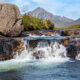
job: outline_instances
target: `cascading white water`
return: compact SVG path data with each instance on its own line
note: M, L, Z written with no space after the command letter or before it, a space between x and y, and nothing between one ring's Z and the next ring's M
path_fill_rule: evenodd
M53 39L49 37L45 37L48 38L52 41L49 41L49 44L47 40L43 38L45 40L41 41L38 41L36 46L35 48L31 48L30 45L32 43L28 43L30 42L30 40L24 39L20 40L24 43L23 45L24 49L20 54L19 56L17 51L16 54L14 57L14 59L9 60L5 61L1 61L0 64L0 72L3 72L12 70L16 70L20 69L25 66L27 66L25 67L32 65L30 66L35 66L41 68L41 69L43 68L47 68L52 66L48 66L54 64L52 67L54 67L59 64L63 63L70 60L69 59L68 57L67 59L66 53L66 49L63 45L58 43L58 42L50 39ZM34 40L33 42L35 43L35 39L33 38L28 38ZM33 44L32 46L34 46Z
M51 40L49 45L48 41L42 41L38 42L36 47L35 48L31 48L29 42L29 41L23 39L22 42L24 42L24 46L23 44L24 49L19 56L17 53L14 58L16 59L14 60L26 61L35 60L39 59L40 60L55 61L61 61L68 60L67 56L66 55L66 48L61 44L60 44L56 41L54 42L52 41ZM26 47L27 45L27 49Z
M76 56L76 60L80 60L80 53Z

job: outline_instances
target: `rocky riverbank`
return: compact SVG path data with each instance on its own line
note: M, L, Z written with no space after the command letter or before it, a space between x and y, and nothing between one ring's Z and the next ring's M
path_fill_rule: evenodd
M23 48L22 47L23 43L18 39L8 38L1 38L0 41L0 61L4 60L8 60L13 59L14 55L16 55L15 51L16 53L17 51L19 55L20 54Z
M76 37L80 37L80 28L76 28L78 29L72 29L64 30L62 35L65 36L69 36Z
M40 38L42 37L37 38L28 37L24 38L1 38L0 41L0 61L4 60L8 60L13 59L16 54L20 55L21 53L24 49L26 47L26 49L30 48L29 51L33 51L33 48L34 50L37 46L39 42L48 42L48 44L50 44L51 47L51 41L55 42L56 40L59 44L63 44L66 48L67 52L67 56L71 58L75 59L78 54L79 54L80 50L80 38L75 38L67 37L58 39L56 38L49 38L51 37L43 38L44 37ZM32 54L36 57L41 57L43 54L43 52L40 52ZM25 47L23 46L25 42L25 41L29 43L26 45L25 46Z

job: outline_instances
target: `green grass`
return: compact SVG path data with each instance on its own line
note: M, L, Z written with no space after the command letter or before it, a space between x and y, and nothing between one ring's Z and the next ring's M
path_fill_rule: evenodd
M63 28L53 28L56 30L64 30L75 29L80 28L80 24L76 24L78 25L73 25L69 27Z

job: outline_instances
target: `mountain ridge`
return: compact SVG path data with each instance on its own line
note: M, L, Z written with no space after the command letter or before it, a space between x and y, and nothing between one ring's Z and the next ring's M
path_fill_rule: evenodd
M42 8L39 7L34 10L27 13L26 14L33 16L37 18L40 18L44 20L49 19L54 23L56 28L60 28L61 26L61 28L70 26L76 24L80 24L80 18L76 20L70 19L66 17L62 16L63 17L55 15L49 12Z

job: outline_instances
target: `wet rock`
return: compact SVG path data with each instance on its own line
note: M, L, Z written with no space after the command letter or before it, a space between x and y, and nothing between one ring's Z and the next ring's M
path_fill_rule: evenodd
M75 59L78 54L79 54L80 50L80 39L79 41L75 39L71 39L70 38L69 43L67 50L67 53L68 51L67 56L68 56Z
M19 46L17 47L17 51L19 55L20 55L23 50L24 50L23 44L24 43L19 41Z
M63 44L66 48L69 44L69 38L63 38L65 39L61 39L61 44Z
M22 36L25 36L23 37L31 35L34 36L42 36L43 35L48 36L52 36L61 35L62 34L62 30L56 30L58 31L52 30L37 30L33 31L27 31L22 33Z
M68 37L70 38L61 40L61 43L66 47L67 51L67 56L71 58L75 59L78 54L79 54L80 48L80 38L74 37Z
M17 6L12 4L2 4L1 2L0 7L0 34L4 36L19 36L23 30L22 19L22 17L19 10Z
M45 52L43 51L37 51L33 53L33 55L36 59L40 59L45 57L44 53L45 55Z
M77 47L74 45L69 45L67 49L67 56L71 58L75 59L75 58L77 55Z
M19 52L19 54L20 54L23 48L22 47L22 42L20 40L14 39L0 39L0 61L3 60L8 60L13 58L15 54L13 53L15 52Z
M69 44L74 44L76 46L77 54L76 52L77 56L80 52L80 38L73 37L72 40L71 38Z
M35 48L37 47L38 41L39 40L29 40L29 47L34 49Z

